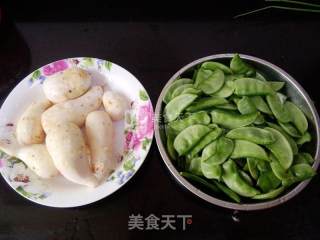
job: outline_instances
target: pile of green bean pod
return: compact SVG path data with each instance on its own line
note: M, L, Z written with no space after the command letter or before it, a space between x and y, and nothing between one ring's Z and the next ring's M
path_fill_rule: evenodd
M191 78L178 78L168 87L163 100L165 104L164 113L167 152L180 174L192 182L203 186L217 194L223 193L232 200L239 203L246 199L263 200L276 198L292 185L313 177L316 173L312 166L314 160L311 154L305 151L304 144L311 141L311 135L308 131L308 121L303 112L297 105L290 101L286 95L280 92L286 83L278 81L268 81L265 76L235 54L230 62L230 66L214 61L207 61L192 69Z

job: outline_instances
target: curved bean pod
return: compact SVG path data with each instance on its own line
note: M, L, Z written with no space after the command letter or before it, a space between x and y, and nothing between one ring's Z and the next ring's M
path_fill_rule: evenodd
M282 186L278 188L271 191L267 193L261 194L255 195L257 196L252 197L252 199L261 200L272 199L278 196L283 192L285 188Z
M297 138L301 137L301 135L297 129L290 123L286 123L278 122L278 123L285 132L291 136Z
M288 110L281 101L281 100L277 94L267 95L266 98L267 102L272 112L276 118L277 119L281 122L287 123L287 122L291 121L291 116Z
M219 69L217 69L213 71L200 68L198 71L197 76L195 82L195 87L202 90L205 93L209 95L214 93L221 89L224 83L224 72Z
M286 109L287 109L291 116L292 120L291 120L292 122L299 131L302 135L303 134L307 131L308 127L308 122L304 114L298 106L297 106L293 103L289 101L286 101L284 105Z
M250 114L258 111L254 104L249 97L245 96L240 99L240 100L236 102L237 106L238 109L241 114Z
M174 141L174 147L180 156L185 154L193 148L201 139L202 138L211 131L211 128L210 128L206 126L197 124L198 125L192 125L188 127L178 134Z
M260 193L260 191L258 190L246 183L246 181L242 179L243 178L239 175L238 170L236 165L232 160L228 160L222 165L224 170L222 176L222 178L226 185L232 190L241 196L248 197L252 197Z
M265 82L252 78L243 78L236 80L235 83L234 82L235 91L234 93L239 96L249 96L262 95L266 95L273 94L274 92L274 90Z
M257 181L257 186L259 186L261 190L265 193L270 191L278 187L281 183L281 182L274 174L271 170L270 171L262 172L259 177Z
M206 97L208 98L203 98L199 100L196 101L189 106L186 110L186 111L190 112L194 112L211 108L218 105L227 104L228 102L225 98L217 97Z
M204 186L214 191L215 192L219 192L219 189L214 185L208 182L202 178L196 175L186 172L180 172L180 175L192 181L199 183Z
M218 138L222 133L222 129L220 128L215 128L203 138L200 141L190 152L188 155L190 155L190 157L194 157L197 154L209 144Z
M234 129L233 129L229 131L225 136L232 139L236 139L245 140L258 144L268 144L272 143L276 140L272 133L270 131L263 129L255 127L242 127Z
M294 154L298 153L298 149L297 144L293 139L293 138L286 133L281 127L273 123L269 122L267 122L267 125L272 128L277 130L286 138L290 145L292 149L293 154Z
M260 96L254 96L250 97L253 103L258 110L269 115L272 115L272 112L267 104L264 99Z
M191 83L189 84L184 84L179 86L173 91L171 96L171 100L178 96L182 94L182 93L185 89L193 87L193 84Z
M170 122L176 119L177 119L181 112L193 102L198 96L193 94L184 94L175 98L167 104L164 110L165 118L168 122Z
M201 168L201 157L196 157L192 159L191 160L189 164L188 169L191 173L192 173L196 175L203 176L203 174Z
M193 80L188 78L180 78L182 79L178 79L173 82L167 89L167 90L163 99L163 100L167 105L171 100L172 98L172 94L175 89L180 86L184 84L194 83L193 82Z
M314 169L308 164L302 163L300 163L292 166L292 171L294 175L297 179L299 181L303 181L308 179L311 178L316 175L316 173Z
M256 72L254 68L249 64L245 62L240 58L239 54L235 54L230 63L230 67L233 72L239 74L243 74L246 76L255 76Z
M288 169L291 165L293 161L293 153L290 145L286 138L278 131L272 128L268 127L264 128L273 133L274 137L275 137L276 141L270 144L265 145L275 156L278 160L284 169Z
M244 158L251 157L267 161L269 161L269 159L264 149L258 145L254 143L244 140L235 140L235 143L233 151L230 157L230 158L235 159L240 158Z
M258 115L258 113L257 112L249 114L242 115L221 110L214 110L211 112L211 116L212 122L220 125L230 129L247 126L254 122Z
M208 125L210 122L210 117L207 112L202 111L201 112L197 112L183 119L176 120L169 123L169 126L177 133L181 132L183 130L189 126L191 125L198 124Z
M233 191L221 183L217 181L214 181L214 182L218 188L219 189L229 197L233 200L238 203L242 202L241 201L240 197Z
M206 61L208 62L204 62L201 66L201 68L208 69L213 71L217 69L223 70L222 71L226 74L232 74L232 72L230 68L223 64L218 62L210 61Z
M226 80L222 88L213 94L211 95L214 96L219 97L226 98L232 95L234 91L234 82L230 80L227 81Z
M234 144L232 140L224 137L220 137L218 140L213 143L209 145L203 150L202 159L202 166L213 165L217 165L221 164L225 161L226 161L228 157L232 154L234 148ZM216 149L212 151L213 146Z

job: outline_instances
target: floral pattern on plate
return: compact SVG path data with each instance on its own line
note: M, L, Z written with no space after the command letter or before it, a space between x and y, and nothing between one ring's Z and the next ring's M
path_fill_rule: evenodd
M4 153L0 151L0 172L10 186L21 195L30 200L46 206L61 207L72 207L79 206L91 203L101 199L111 194L117 190L129 180L136 172L140 167L145 159L151 145L153 137L153 116L154 116L152 104L146 91L137 79L127 71L119 66L109 61L94 58L81 57L61 60L48 64L28 75L9 95L0 110L2 116L6 114L9 116L4 120L0 120L0 132L5 132L14 136L15 126L17 119L16 112L21 112L21 109L14 109L21 107L22 103L16 102L19 95L26 93L33 95L38 94L41 89L43 83L47 77L64 70L73 66L77 66L86 70L95 77L102 79L110 87L115 90L123 91L123 93L131 102L131 109L126 112L122 127L118 122L117 125L118 131L123 133L118 141L123 153L119 156L120 163L118 168L110 175L106 181L96 188L89 190L85 187L69 183L61 176L56 179L45 180L38 177L20 160Z

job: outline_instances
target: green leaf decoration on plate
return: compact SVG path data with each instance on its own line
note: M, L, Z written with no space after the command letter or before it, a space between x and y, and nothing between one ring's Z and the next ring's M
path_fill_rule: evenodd
M47 194L32 193L25 190L23 186L18 186L16 189L16 191L20 193L22 195L28 198L39 199L45 199L47 196Z
M34 71L31 78L32 78L32 81L36 81L41 75L41 73L39 69L35 71Z
M149 98L145 90L140 90L139 95L140 99L143 101L148 101L149 99Z
M93 65L93 61L92 58L83 58L83 65L88 67Z
M13 157L12 157L8 159L7 160L9 164L8 167L13 168L15 164L21 164L19 163L23 164L26 169L28 168L26 164L24 162L17 158Z
M30 192L25 191L23 187L21 186L20 186L15 189L21 194L26 197L32 197L32 194L28 193Z
M112 62L108 61L107 62L106 60L104 65L106 69L110 71L112 66Z
M127 160L124 164L123 167L125 171L128 171L134 168L134 163L132 159L129 159L131 160Z
M146 139L145 137L142 143L142 147L144 151L145 149L146 151L147 147L151 141L151 139L150 139L146 137Z

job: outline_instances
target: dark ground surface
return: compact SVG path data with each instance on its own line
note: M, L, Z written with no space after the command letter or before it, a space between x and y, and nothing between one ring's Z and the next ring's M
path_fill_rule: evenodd
M302 84L319 108L320 100L318 89L319 83L320 35L320 19L298 19L294 20L284 19L277 21L219 19L202 21L133 21L75 22L15 22L16 28L7 32L0 48L1 78L0 87L1 99L5 98L14 85L29 72L49 62L59 59L76 56L91 56L109 60L123 66L137 77L148 91L154 105L166 81L181 67L198 58L217 53L237 52L256 56L272 62L287 71ZM320 209L320 177L315 177L305 190L284 205L268 210L238 214L239 222L233 220L232 211L209 205L181 189L170 176L162 161L154 141L145 163L133 179L119 191L105 199L85 207L70 209L56 209L39 206L24 199L14 192L1 177L0 182L0 239L21 239L25 240L52 239L137 239L145 238L160 239L212 239L216 240L235 239L276 239L311 240L320 238L318 232ZM193 214L193 223L183 232L180 227L177 231L128 231L128 215L139 213L146 216L152 213L159 217L163 214Z

